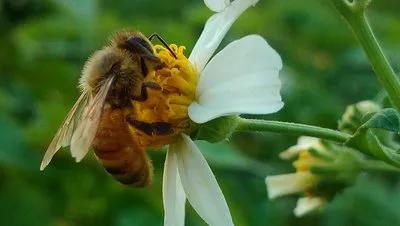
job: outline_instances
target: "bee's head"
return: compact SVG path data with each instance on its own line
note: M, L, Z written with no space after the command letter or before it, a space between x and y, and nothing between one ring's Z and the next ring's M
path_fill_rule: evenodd
M143 39L142 37L136 36L131 36L126 42L127 45L126 46L129 51L140 53L141 52L147 54L152 54L154 53L152 45L146 40L148 39Z
M126 50L132 53L133 54L145 55L154 54L153 46L150 42L145 36L138 32L132 32L122 31L124 32L119 32L114 35L111 40L112 47L113 46Z

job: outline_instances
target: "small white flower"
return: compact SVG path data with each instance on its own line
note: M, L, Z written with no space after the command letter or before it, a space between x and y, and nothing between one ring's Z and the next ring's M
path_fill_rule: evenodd
M232 24L248 8L259 0L236 0L232 2L228 0L205 0L205 4L212 10L218 13L210 17L205 25L204 29L190 55L189 60L199 74L194 103L189 104L188 113L190 120L200 124L222 116L245 113L252 114L266 114L275 112L282 108L283 104L280 94L281 83L278 77L278 73L282 66L281 58L268 44L263 38L257 35L250 35L231 43L209 60ZM165 163L163 183L163 198L165 214L164 224L168 226L172 225L177 226L184 225L185 207L186 197L195 210L207 224L216 226L233 225L228 206L221 190L208 164L198 148L188 135L181 134L175 143L170 144Z
M288 150L281 152L280 157L288 160L298 158L293 163L293 165L296 169L296 173L271 176L267 176L265 180L269 198L273 199L281 196L302 193L306 194L306 197L300 198L294 211L295 216L300 217L311 212L321 209L326 204L326 197L313 197L313 191L320 181L324 179L324 175L316 175L311 172L311 168L317 166L325 166L332 165L332 161L334 161L335 157L333 150L328 150L326 146L322 143L320 139L309 137L300 137L297 144L289 148ZM319 154L326 159L314 157L310 152L311 149Z

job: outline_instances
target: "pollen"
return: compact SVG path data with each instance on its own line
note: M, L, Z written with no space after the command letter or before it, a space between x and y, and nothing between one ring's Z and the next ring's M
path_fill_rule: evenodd
M293 162L293 166L296 168L296 172L298 173L311 172L311 167L316 166L324 164L324 161L314 157L308 150L304 150L300 152L297 160ZM307 189L309 190L304 191L305 195L309 197L313 197L314 195L313 189ZM320 177L314 174L313 175L312 180L319 181Z
M307 151L303 151L299 153L299 157L298 160L293 163L294 167L296 168L297 172L306 172L310 170L310 163L313 160L311 154Z
M153 82L159 84L162 90L154 90L148 89L148 99L143 102L133 101L136 120L148 123L153 123L160 122L167 123L172 126L172 130L167 134L160 135L155 133L151 135L147 134L140 130L131 127L131 129L141 146L148 148L159 148L174 141L178 134L190 129L191 123L188 114L188 107L194 101L196 93L196 87L198 79L198 74L184 54L185 47L171 44L168 49L159 45L155 45L155 55L160 58L164 65L161 69L150 70L145 79L145 82ZM171 54L170 50L175 54L176 58Z

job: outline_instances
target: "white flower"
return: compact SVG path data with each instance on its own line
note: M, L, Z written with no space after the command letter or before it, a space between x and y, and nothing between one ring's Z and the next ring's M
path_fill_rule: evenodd
M315 166L322 166L332 164L330 160L323 159L315 157L310 153L310 149L329 159L336 159L331 150L328 150L325 145L322 144L320 139L309 137L305 137L303 136L298 139L297 145L292 146L287 150L281 153L280 156L283 159L291 159L298 158L292 163L298 172L295 173L271 176L267 176L265 180L268 192L269 199L273 199L281 196L301 193L305 193L306 197L298 199L297 205L294 211L295 216L300 217L311 212L321 209L326 204L326 197L313 197L313 191L318 184L324 177L321 175L316 175L311 172L311 168Z
M218 12L209 18L200 37L188 59L200 75L196 90L196 97L194 102L190 104L188 111L190 119L197 123L203 123L221 116L244 113L253 114L266 114L278 111L283 105L279 92L281 83L278 77L278 73L282 66L281 58L268 44L262 37L255 35L250 35L231 43L209 60L232 24L248 7L255 4L258 0L238 0L231 2L227 0L205 0L205 4L212 10ZM207 224L216 226L233 225L233 221L223 194L207 162L193 141L186 134L181 134L174 144L170 144L165 163L163 183L163 198L165 213L164 224L168 226L177 226L184 225L185 205L186 197L194 209Z

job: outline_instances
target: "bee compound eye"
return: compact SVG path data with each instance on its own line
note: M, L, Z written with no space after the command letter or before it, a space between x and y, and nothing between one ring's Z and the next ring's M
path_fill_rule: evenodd
M153 53L153 49L152 47L147 41L140 37L132 37L127 40L128 47L129 46L134 49L141 49L145 48L147 50L151 53Z

